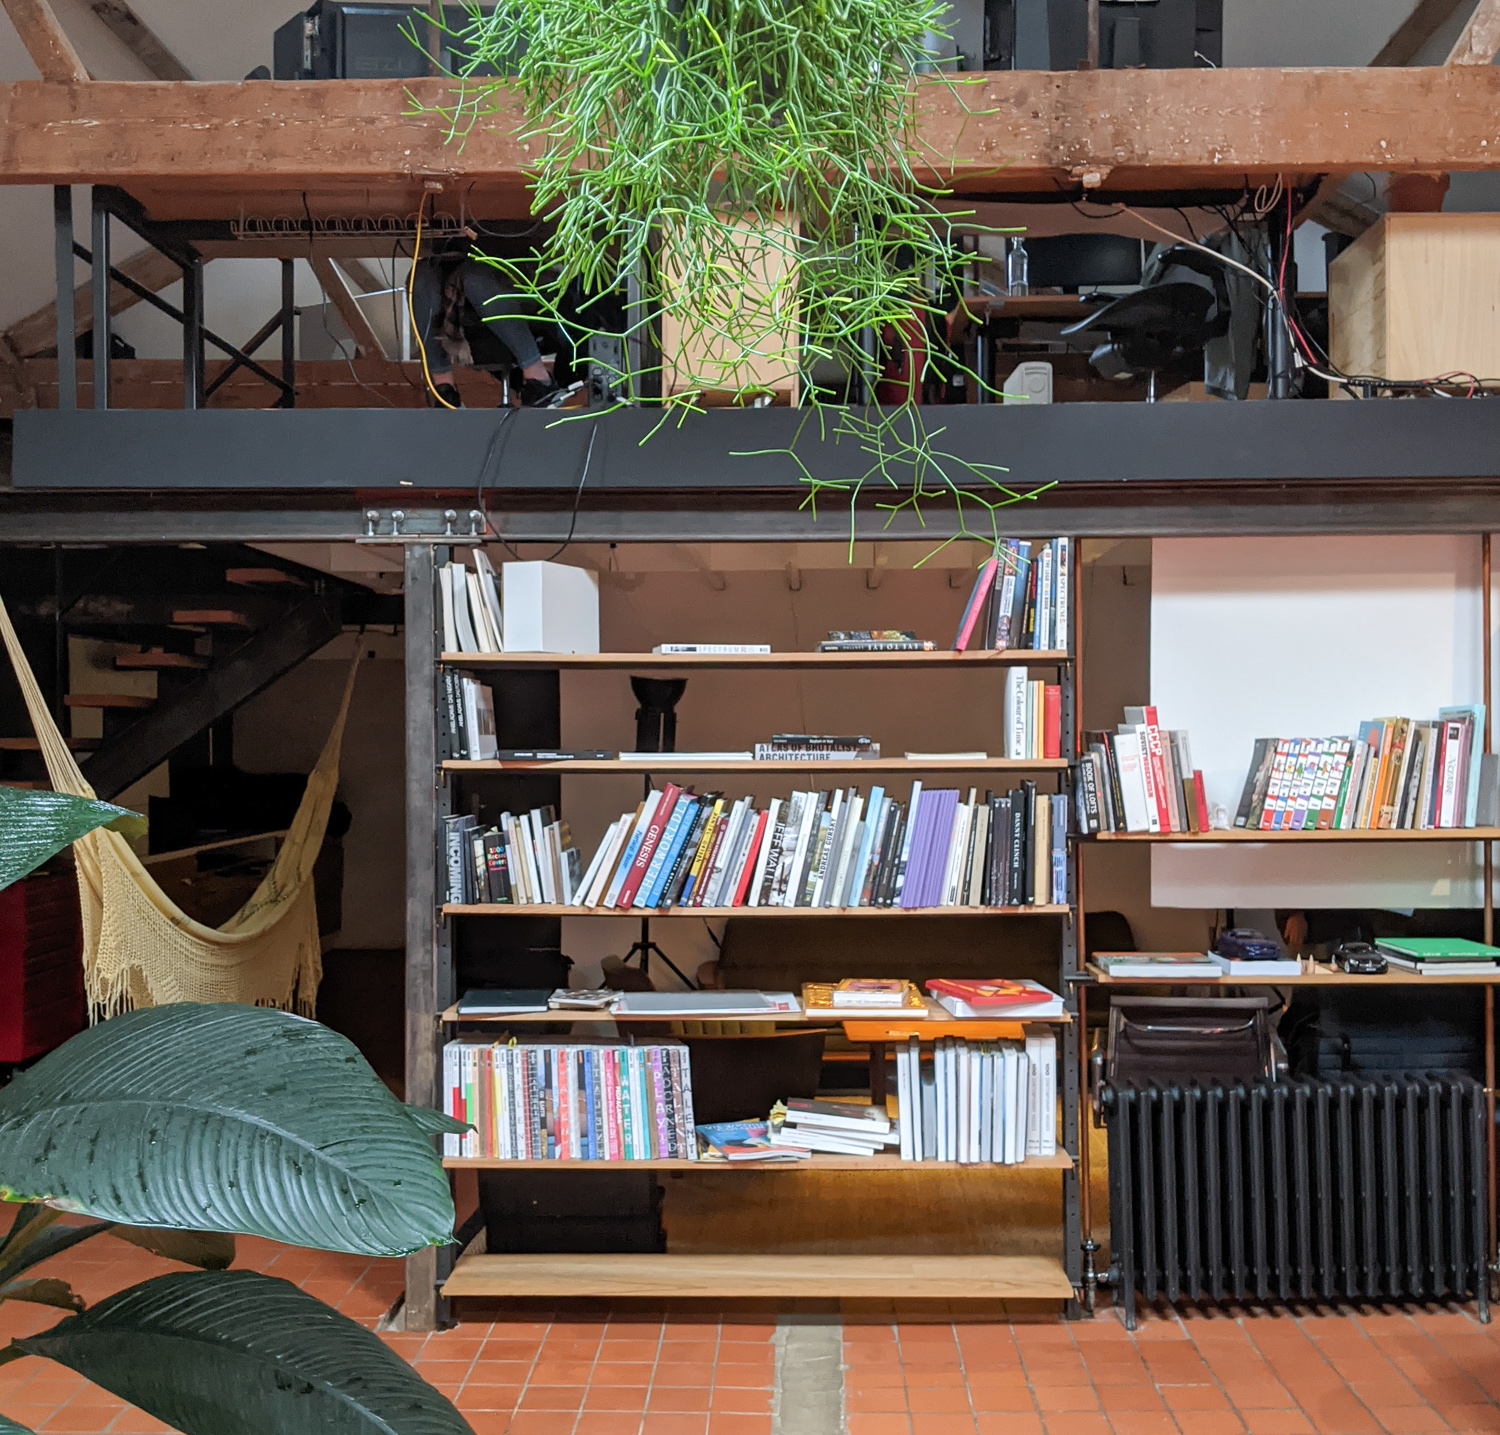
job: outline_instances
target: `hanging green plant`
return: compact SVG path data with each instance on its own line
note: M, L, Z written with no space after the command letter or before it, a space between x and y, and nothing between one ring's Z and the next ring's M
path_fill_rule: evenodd
M940 317L940 298L962 291L962 255L938 202L947 193L919 176L913 109L916 74L934 65L929 45L944 32L944 0L500 0L491 10L473 5L461 37L467 72L513 68L514 81L468 83L450 115L457 135L493 114L496 82L518 87L526 106L523 139L535 149L533 209L546 222L535 252L523 259L492 258L511 286L579 343L604 332L624 337L624 389L636 397L649 392L671 411L782 396L818 407L854 457L846 477L809 479L811 501L834 489L853 505L870 482L892 485L897 510L935 495L983 492L976 506L988 511L1030 496L1003 483L996 468L966 463L943 450L914 402L895 425L871 403L879 342ZM619 295L642 295L619 322ZM968 80L946 76L956 93Z

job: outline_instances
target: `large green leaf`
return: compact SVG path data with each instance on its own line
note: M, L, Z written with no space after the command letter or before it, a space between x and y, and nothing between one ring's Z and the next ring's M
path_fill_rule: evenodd
M36 869L64 847L94 829L135 814L112 804L56 792L0 786L0 890Z
M248 1271L210 1273L182 1272L155 1278L129 1289L39 1335L15 1341L23 1351L60 1362L188 1435L474 1435L465 1418L374 1334L285 1281Z
M0 1193L134 1225L255 1234L298 1245L373 1255L397 1255L451 1239L454 1214L448 1183L431 1142L347 1040L317 1023L270 1009L231 1004L177 1004L125 1014L77 1035L0 1091Z
M16 1300L78 1311L84 1309L84 1302L71 1288L66 1281L55 1278L38 1278L13 1281L0 1286L0 1301Z
M223 1233L136 1227L116 1224L106 1227L108 1234L170 1260L208 1270L224 1270L234 1263L236 1249L233 1235Z

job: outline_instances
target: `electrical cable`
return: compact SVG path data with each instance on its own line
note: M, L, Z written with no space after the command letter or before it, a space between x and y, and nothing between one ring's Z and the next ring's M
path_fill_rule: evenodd
M430 372L426 346L416 321L414 302L414 283L419 261L424 213L428 197L425 190L419 202L416 220L415 236L411 267L408 274L406 292L409 319L412 333L417 342L424 380L431 395L442 407L452 410L462 407L446 400L438 391Z

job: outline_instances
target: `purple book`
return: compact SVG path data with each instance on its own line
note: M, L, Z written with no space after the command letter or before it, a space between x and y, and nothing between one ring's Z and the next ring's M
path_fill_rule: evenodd
M923 891L923 905L931 907L941 905L942 888L959 798L957 789L937 790L933 826L929 840L930 850Z
M929 798L928 790L924 789L917 796L914 810L909 816L912 838L908 851L905 878L902 887L898 905L902 908L915 908L923 905L919 899L921 891L922 858L927 844L925 835L930 829L933 820L934 804Z

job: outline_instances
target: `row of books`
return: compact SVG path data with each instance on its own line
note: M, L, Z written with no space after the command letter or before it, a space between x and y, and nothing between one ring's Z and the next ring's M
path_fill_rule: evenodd
M759 810L749 796L737 800L667 784L610 825L571 900L575 906L603 908L779 906L825 908L1062 905L1066 899L1067 798L1038 792L1033 781L1002 797L923 787L918 780L905 804L875 785L866 799L857 788L796 792Z
M438 568L439 596L444 651L481 654L504 652L504 630L500 591L493 565L479 547L472 549L473 570L451 561Z
M574 900L582 875L581 853L573 845L570 830L550 806L515 815L504 811L493 825L484 829L474 815L449 816L444 822L444 847L446 871L446 902L457 905L492 904L567 904Z
M1080 832L1118 831L1159 833L1208 831L1210 824L1202 772L1193 767L1187 732L1161 728L1155 706L1125 707L1125 719L1113 734L1100 731L1085 733L1085 751L1080 755L1074 789L1077 822Z
M1497 819L1496 758L1483 752L1484 706L1480 704L1441 709L1437 720L1419 721L1397 717L1361 722L1356 738L1258 738L1235 817L1235 826L1266 831L1458 828L1493 825Z
M1013 667L1007 670L1003 702L1004 757L1015 760L1055 759L1061 755L1061 686L1030 679L1025 667Z
M1059 538L1044 542L1010 539L998 543L992 556L981 567L963 613L952 649L961 652L973 646L996 650L1018 649L1063 650L1069 647L1070 599L1073 560L1069 538Z
M984 980L939 978L926 981L926 988L937 1005L956 1017L1025 1020L1062 1016L1064 1003L1058 994L1030 979L996 979ZM808 1015L832 1015L847 1019L926 1015L927 1003L913 983L904 979L851 978L835 983L805 983L802 988L802 1007Z
M497 734L493 690L470 675L445 667L440 674L439 733L439 758L488 762L498 757Z
M934 1160L973 1164L1019 1164L1027 1158L1056 1155L1057 1074L1055 1037L1049 1032L1027 1033L1024 1042L985 1042L943 1037L934 1042L931 1061L923 1061L919 1042L914 1038L896 1052L901 1159L908 1161Z
M668 1041L639 1045L605 1042L568 1043L513 1041L503 1043L447 1042L443 1049L444 1112L473 1126L469 1133L444 1136L444 1156L512 1160L643 1160L696 1158L689 1051L683 1043Z

